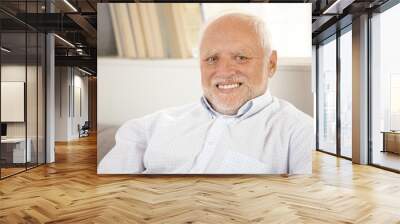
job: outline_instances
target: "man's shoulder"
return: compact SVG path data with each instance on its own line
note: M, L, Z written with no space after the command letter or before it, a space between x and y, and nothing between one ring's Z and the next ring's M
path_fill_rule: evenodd
M294 105L287 101L282 99L277 99L279 104L277 112L279 115L283 123L284 129L287 133L291 140L290 140L296 150L301 149L301 145L305 144L309 144L304 150L312 149L314 146L314 138L315 140L314 131L314 120L311 116L297 108ZM311 148L306 148L309 146Z

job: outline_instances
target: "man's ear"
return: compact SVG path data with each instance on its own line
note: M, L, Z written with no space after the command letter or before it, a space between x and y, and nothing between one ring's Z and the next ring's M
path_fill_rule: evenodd
M273 50L270 55L268 62L268 76L271 78L275 74L277 66L277 54L276 50Z

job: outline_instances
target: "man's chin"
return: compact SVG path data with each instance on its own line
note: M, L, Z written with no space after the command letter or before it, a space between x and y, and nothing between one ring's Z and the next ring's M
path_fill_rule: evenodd
M239 94L221 94L214 92L213 94L209 95L211 97L207 97L215 110L220 113L223 114L228 115L232 115L236 114L240 107L245 104L248 100L248 99L243 93Z

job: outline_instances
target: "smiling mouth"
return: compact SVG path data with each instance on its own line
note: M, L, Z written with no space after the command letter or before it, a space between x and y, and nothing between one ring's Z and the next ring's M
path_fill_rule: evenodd
M221 84L216 84L216 87L219 89L234 89L239 87L243 84L239 82L237 83Z

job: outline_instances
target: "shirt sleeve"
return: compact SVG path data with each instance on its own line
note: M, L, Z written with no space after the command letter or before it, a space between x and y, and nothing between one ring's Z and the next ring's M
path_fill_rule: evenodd
M98 166L98 174L131 174L140 173L144 171L144 167L143 160L144 153L147 146L147 140L145 122L146 121L138 119L134 119L127 122L120 127L117 132L115 136L116 143L112 149L108 152L100 162Z
M301 121L297 122L296 126L290 139L289 150L289 161L288 174L312 174L312 153L315 146L315 138L313 124L313 119L311 118Z

